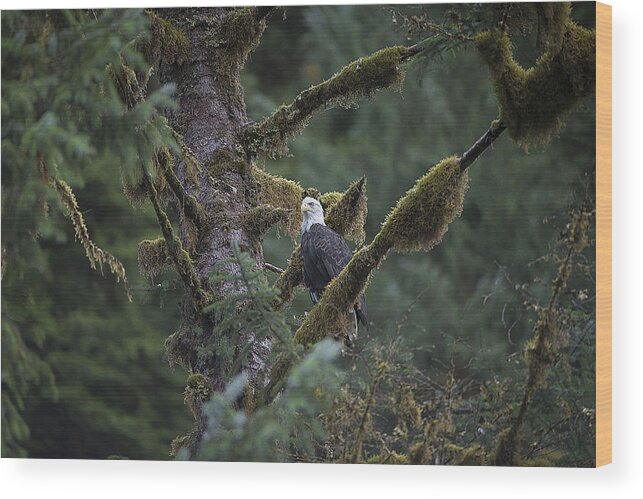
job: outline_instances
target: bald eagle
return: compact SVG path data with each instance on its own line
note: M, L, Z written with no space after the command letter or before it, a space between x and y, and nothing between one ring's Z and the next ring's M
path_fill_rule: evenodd
M326 226L324 220L324 212L320 202L311 197L305 197L302 202L301 249L304 285L308 288L313 305L318 302L327 284L342 271L352 258L352 253L344 239L338 234ZM358 321L368 328L365 299L363 293L354 306L355 328L355 335L357 332ZM351 336L350 334L346 344L351 345Z

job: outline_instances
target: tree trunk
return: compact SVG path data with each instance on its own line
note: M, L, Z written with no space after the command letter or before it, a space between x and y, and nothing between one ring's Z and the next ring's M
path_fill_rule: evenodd
M207 280L217 264L233 256L231 245L234 241L242 250L253 257L259 266L264 266L261 236L249 233L241 223L249 208L256 205L256 184L252 176L250 160L243 153L239 143L240 132L247 123L246 108L239 74L253 40L241 42L229 34L235 34L234 16L241 11L221 8L171 9L160 11L161 16L170 22L189 39L189 55L178 60L160 59L159 76L163 83L175 83L178 107L167 113L170 125L183 136L184 143L196 157L200 169L197 182L191 187L187 181L184 162L180 160L175 170L185 189L194 196L203 209L203 221L198 227L183 214L180 218L180 232L182 245L190 254L195 272L203 287L211 291L214 301L235 292L234 285L227 283L210 284ZM198 347L204 345L212 333L211 319L200 313L200 304L195 305L193 296L186 292L181 329L175 336L175 347L180 361L191 373L204 376L208 382L208 390L222 390L226 383L225 370L217 356L197 356ZM246 371L251 382L255 381L262 370L271 345L268 338L255 339L252 332L242 332L241 345L249 345ZM240 25L244 35L259 37L263 28L263 21L246 15L246 20L255 26ZM226 263L220 270L230 274L239 274L238 264ZM194 410L199 434L203 432L199 402Z

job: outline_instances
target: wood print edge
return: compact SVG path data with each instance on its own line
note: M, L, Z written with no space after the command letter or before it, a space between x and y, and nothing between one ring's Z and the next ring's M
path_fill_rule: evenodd
M597 41L596 82L596 226L596 359L596 467L612 463L612 278L611 270L612 262L612 229L611 224L612 212L611 194L612 188L612 54L612 6L596 2L596 37Z

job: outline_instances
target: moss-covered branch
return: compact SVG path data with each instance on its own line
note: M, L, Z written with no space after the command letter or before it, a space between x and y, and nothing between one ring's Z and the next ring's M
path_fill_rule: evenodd
M248 154L276 158L288 154L288 140L298 134L306 127L314 114L336 106L353 107L359 99L370 97L379 90L391 87L398 88L403 84L404 72L401 66L403 61L418 52L414 47L396 46L382 49L372 55L358 59L345 67L331 78L300 93L292 103L282 106L270 116L245 130L242 140L244 148Z
M259 168L253 167L252 174L257 186L257 200L259 204L271 206L275 208L280 208L289 212L289 217L279 221L281 226L293 239L297 236L302 219L301 218L300 206L302 198L303 189L298 183L285 178L270 174Z
M313 344L329 336L339 339L345 339L347 332L354 326L353 307L360 294L364 292L372 273L382 262L390 250L405 252L430 249L441 241L451 221L461 214L465 193L468 186L468 172L460 170L460 157L453 156L446 158L429 170L398 202L388 215L379 232L371 243L357 251L351 260L338 276L329 283L318 304L314 306L294 335L295 343L306 345ZM266 390L268 400L274 396L289 368L288 359L282 358L276 364L270 376L270 382Z
M177 176L174 170L174 159L168 149L164 148L155 154L155 160L167 184L177 199L179 206L187 217L189 217L196 226L200 227L204 221L203 208L194 197L188 193Z
M517 143L526 148L530 145L547 143L553 134L558 133L567 114L577 107L580 101L595 91L596 47L595 32L579 26L570 21L559 27L562 14L552 18L552 23L558 26L558 30L550 29L546 50L532 68L523 69L513 57L511 42L507 33L498 29L484 32L475 37L477 48L489 67L492 82L501 110L501 120L507 127L510 135Z
M195 307L201 309L210 302L210 298L208 292L203 289L196 274L189 254L184 250L181 242L177 236L175 236L171 223L166 213L160 205L157 192L150 174L145 165L141 163L143 174L143 180L150 200L154 208L162 235L165 241L165 248L173 263L175 270L179 275L186 288L190 290L195 301Z
M464 197L468 184L468 174L460 172L460 160L456 157L448 157L431 169L399 200L397 205L390 213L372 243L358 251L343 271L326 288L319 303L311 311L295 334L295 342L303 344L315 343L328 336L332 336L342 338L348 330L353 319L350 315L353 305L366 286L372 272L382 261L390 249L402 252L428 250L440 242L451 221L461 213Z
M283 208L262 204L247 211L242 218L241 224L246 232L256 238L262 238L272 226L278 223L284 224L291 216L289 211Z
M171 265L171 260L168 254L165 240L162 236L154 240L144 240L139 243L137 256L140 273L147 278L152 279L161 273L169 262Z
M326 212L326 224L337 233L360 244L364 241L365 236L364 229L367 213L366 178L364 177L358 181L352 183L344 193L331 192L322 195L316 194ZM275 283L275 287L280 290L281 300L280 305L290 302L294 296L296 288L303 283L303 271L301 257L300 246L296 246L289 259L287 266Z
M39 167L41 178L54 190L72 222L74 229L76 238L82 245L85 251L86 256L92 269L96 269L97 264L103 274L103 265L107 265L111 272L116 277L117 282L122 281L125 287L128 299L131 303L132 297L128 285L125 269L122 263L114 256L98 247L91 238L83 216L80 210L74 193L69 185L64 181L49 173L46 167L44 158L39 157Z

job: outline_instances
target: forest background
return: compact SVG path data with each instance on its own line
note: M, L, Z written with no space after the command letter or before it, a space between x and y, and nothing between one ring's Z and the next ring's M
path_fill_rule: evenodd
M179 322L178 291L171 277L151 284L136 274L136 245L141 239L154 237L159 228L149 207L133 216L118 176L108 169L87 167L80 179L70 179L94 239L125 262L135 302L129 305L121 289L89 269L65 216L53 209L20 276L3 280L3 328L27 327L34 336L29 348L37 354L32 383L16 413L8 415L17 437L9 453L45 457L169 459L169 442L189 426L191 418L183 403L184 372L169 369L163 346L170 325ZM383 342L400 335L417 368L443 378L454 367L456 377L471 382L474 390L488 383L519 384L523 378L522 347L533 331L535 317L529 311L519 287L528 282L530 291L544 300L557 268L542 261L568 223L568 209L585 203L593 191L594 151L594 106L591 100L568 118L560 138L526 153L507 138L498 141L471 171L471 182L462 217L452 225L443 243L428 254L391 255L371 282L367 294L372 328L360 341L367 345L371 337ZM385 91L356 110L334 110L316 118L304 135L291 143L292 156L270 165L270 171L325 190L341 190L364 174L368 178L369 216L365 231L369 240L394 202L430 165L470 144L497 114L497 105L483 64L473 49L465 53L447 54L436 68L410 67L402 92ZM400 17L385 7L292 7L274 17L242 75L250 114L256 121L309 85L327 77L344 64L384 46L410 42ZM573 366L572 383L562 381L558 391L577 404L573 413L587 415L578 425L573 451L556 457L565 465L591 463L594 385L591 364L593 342L591 317L585 321L588 329L572 346L584 353ZM266 261L283 266L292 246L288 238L271 233L265 240ZM593 6L576 5L573 18L582 25L594 27ZM292 314L297 316L310 307L304 293L293 303ZM3 240L6 223L4 201L15 185L5 185L3 174ZM544 400L534 411L544 417L554 400ZM594 290L588 290L583 301L591 308ZM526 44L522 56L526 62L534 56ZM3 395L7 364L3 357Z

